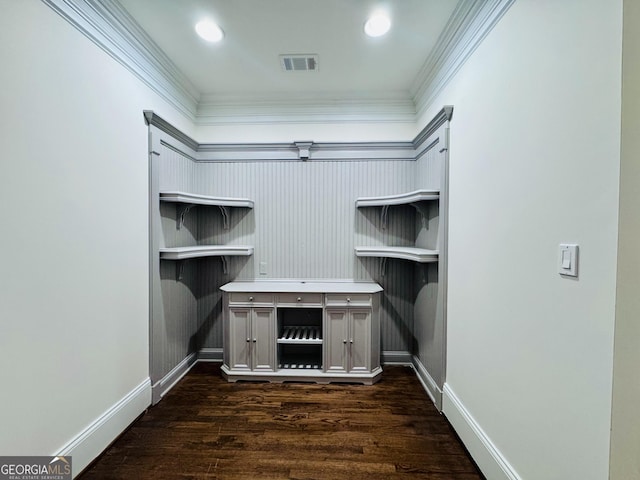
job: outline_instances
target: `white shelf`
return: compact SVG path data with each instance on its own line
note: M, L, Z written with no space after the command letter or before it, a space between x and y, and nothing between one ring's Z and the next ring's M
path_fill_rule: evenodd
M222 214L223 220L223 227L225 230L229 228L229 208L243 207L246 208L254 208L254 203L251 199L243 198L218 197L194 194L180 191L161 191L159 197L161 202L170 202L182 204L178 209L177 216L177 228L180 229L184 223L185 216L194 206L217 206Z
M201 195L178 191L164 191L160 193L160 201L167 202L181 203L193 205L207 205L214 206L237 207L254 208L254 201L246 198L215 197L211 196Z
M408 205L421 201L438 200L441 193L437 190L418 190L416 191L394 195L374 197L361 197L356 200L356 207L370 207L383 206Z
M321 327L314 327L304 326L300 327L294 326L290 326L284 328L281 336L277 339L277 343L282 344L322 344L321 331Z
M249 256L253 254L254 246L228 245L208 245L206 246L194 246L184 247L160 248L160 258L166 260L182 260L192 258L216 256Z
M359 246L355 248L356 256L361 257L395 258L408 260L421 263L429 263L438 261L438 251L414 247L375 246Z

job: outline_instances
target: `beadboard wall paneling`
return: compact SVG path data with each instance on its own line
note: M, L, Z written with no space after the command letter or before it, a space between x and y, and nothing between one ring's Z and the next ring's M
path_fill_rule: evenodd
M446 268L446 243L443 238L446 225L447 195L446 166L447 151L446 123L432 133L423 143L423 147L416 162L416 188L437 189L441 191L439 202L429 202L425 209L425 216L416 215L416 245L423 248L436 249L440 252L438 263L415 264L413 284L415 298L414 311L414 330L415 342L412 351L437 386L438 391L431 391L437 404L440 408L445 376L446 330L445 302L446 298L444 293Z
M161 191L178 191L193 192L193 171L195 163L184 146L175 143L172 138L160 142L160 154L162 167L160 171L160 182L159 187Z
M159 192L177 190L191 191L193 180L193 152L186 147L177 149L174 140L151 125L150 130L150 250L151 273L150 300L150 374L153 392L153 403L159 401L163 388L163 380L168 380L169 374L191 354L197 351L198 294L199 284L199 264L197 260L176 261L160 260L158 251L164 247L174 247L198 244L198 206L185 215L184 222L178 229L178 217L181 204L170 202L159 202ZM182 276L178 280L178 265L182 263Z
M164 315L163 322L159 324L160 330L163 334L163 355L154 372L155 379L160 380L191 353L195 351L196 345L196 326L198 311L196 292L198 281L198 262L193 260L185 260L181 280L176 279L176 261L162 261L160 263L160 270L162 297Z
M253 262L249 262L240 273L238 279L247 280L255 277L274 278L349 278L368 279L366 273L356 268L353 249L356 244L355 231L362 230L356 222L355 200L358 196L375 195L390 191L399 193L411 187L413 162L393 161L364 162L360 161L336 162L269 161L265 162L219 163L199 163L196 167L196 189L199 194L248 197L255 201L255 208L248 212L233 212L234 226L229 232L223 232L217 226L218 218L211 217L212 225L204 224L206 240L222 240L236 244L247 243L255 246ZM378 227L379 233L371 233L371 239L357 239L362 244L376 244L391 235ZM265 265L266 274L261 275L258 270L261 263ZM358 212L358 222L367 222ZM390 228L387 232L398 231Z
M383 229L380 218L380 209L355 209L356 197L406 192L413 187L415 161L287 161L204 162L195 164L195 191L207 195L246 197L255 201L254 209L230 209L230 228L224 231L220 215L214 211L199 210L199 244L220 243L255 245L254 257L229 258L229 274L223 274L217 263L200 262L201 295L198 317L202 346L209 348L222 348L220 285L233 280L296 278L373 280L393 287L383 295L381 306L381 333L383 350L410 351L413 314L412 300L412 276L409 262L390 261L385 276L380 277L380 259L358 259L353 252L356 245L380 245L385 244L408 245L414 242L414 213L412 207L397 207L389 218L389 225ZM262 262L265 266L262 275L259 267Z

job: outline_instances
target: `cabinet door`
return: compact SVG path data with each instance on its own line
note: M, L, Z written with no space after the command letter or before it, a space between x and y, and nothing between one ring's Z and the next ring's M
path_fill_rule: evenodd
M274 308L254 308L252 311L252 362L251 366L253 371L267 371L271 372L275 370L276 344Z
M228 367L232 370L237 370L246 371L251 370L250 360L251 344L251 309L247 308L229 308L229 363Z
M347 372L348 364L347 354L348 344L348 309L332 309L325 309L324 358L325 371L329 373L343 373Z
M356 373L367 373L371 371L371 309L349 309L349 341L350 351L349 372Z

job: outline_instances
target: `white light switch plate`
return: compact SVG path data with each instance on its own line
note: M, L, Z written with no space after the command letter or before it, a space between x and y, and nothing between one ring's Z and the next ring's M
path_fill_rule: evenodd
M578 277L578 244L559 244L558 265L558 271L560 275Z

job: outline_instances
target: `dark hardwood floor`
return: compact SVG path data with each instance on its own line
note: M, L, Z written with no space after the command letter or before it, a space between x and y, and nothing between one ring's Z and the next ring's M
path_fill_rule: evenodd
M78 478L82 480L99 479L171 479L246 480L258 479L335 480L385 480L389 479L476 480L483 478L445 418L438 413L409 367L385 366L382 380L373 386L304 384L228 383L220 377L220 364L199 363L159 404L151 408Z

